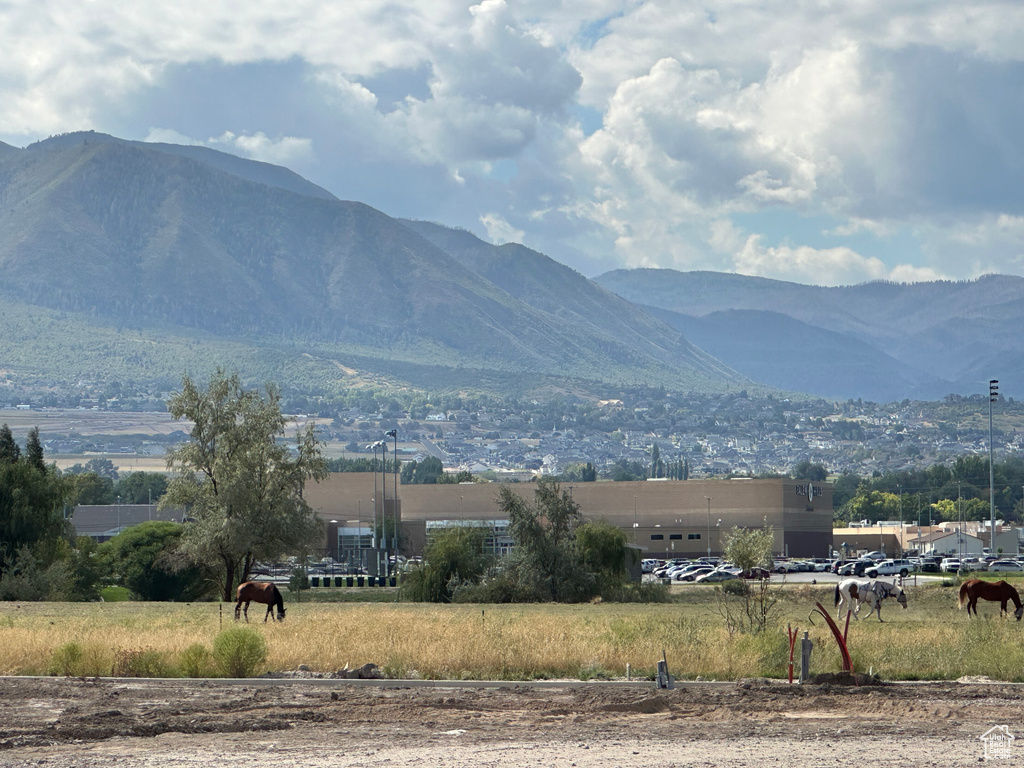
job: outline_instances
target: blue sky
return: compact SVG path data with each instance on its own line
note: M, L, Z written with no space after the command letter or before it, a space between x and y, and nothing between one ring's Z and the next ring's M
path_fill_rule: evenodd
M321 0L143 3L132 0L8 0L0 5L0 140L18 147L60 132L91 129L130 139L200 144L291 168L344 199L360 200L392 215L462 226L493 242L522 242L590 276L621 266L733 272L822 285L973 278L989 272L1024 275L1024 3L931 0L794 3L787 0L686 2L613 0L448 2L444 0Z

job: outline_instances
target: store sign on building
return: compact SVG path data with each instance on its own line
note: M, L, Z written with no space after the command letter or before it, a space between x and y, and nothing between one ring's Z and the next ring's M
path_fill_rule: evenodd
M824 490L819 486L815 486L811 483L804 485L795 485L795 492L798 497L806 497L808 506L807 507L808 511L813 511L813 501L815 497L822 496Z

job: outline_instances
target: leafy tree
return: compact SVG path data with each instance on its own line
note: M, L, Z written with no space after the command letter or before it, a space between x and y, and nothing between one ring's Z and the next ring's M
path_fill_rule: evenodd
M755 568L771 569L773 562L773 555L774 537L771 528L761 529L746 529L734 527L726 534L724 550L725 559L744 571L750 571Z
M102 477L106 477L115 482L118 478L118 471L113 463L110 459L92 458L85 465L85 472L93 472Z
M596 470L590 461L585 463L573 463L568 465L560 475L561 482L592 482L596 481Z
M191 440L168 452L168 468L178 470L160 503L161 507L185 507L192 522L186 526L178 549L189 561L215 571L224 601L232 601L235 584L248 580L253 564L259 560L276 560L286 553L298 551L319 542L321 525L315 513L301 495L306 480L326 477L326 467L312 423L299 432L294 450L277 440L284 434L285 420L281 411L278 387L268 383L265 398L256 391L244 390L237 374L228 375L218 368L204 392L185 376L181 392L168 399L168 410L174 418L192 420Z
M115 502L114 483L109 477L103 477L93 472L86 472L81 474L73 475L69 478L73 491L76 504L89 505L107 505Z
M199 598L211 588L201 568L189 566L177 571L172 554L183 533L184 525L165 521L151 521L132 526L99 546L97 554L107 573L113 576L118 584L127 588L134 599L146 601L189 601Z
M815 464L809 461L805 460L796 464L793 468L792 473L792 477L796 479L805 479L814 482L822 482L827 480L828 474L827 468L820 464Z
M871 523L876 523L880 520L894 520L899 518L900 512L900 497L896 494L880 491L871 490L863 486L858 489L858 493L837 511L837 517L841 520L854 521L867 520Z
M580 517L579 507L568 493L561 491L558 483L548 478L543 478L537 484L534 494L534 503L530 504L506 485L499 488L498 505L509 521L509 534L515 543L515 548L507 560L507 568L514 573L518 582L527 587L535 595L535 599L570 602L585 599L593 594L593 577L580 568L573 541L573 530Z
M146 504L158 501L166 491L168 486L168 479L163 473L149 472L132 472L119 480L113 488L114 495L121 498L122 503L129 504Z
M584 569L595 575L599 592L603 594L611 588L622 585L629 577L629 555L634 550L627 549L627 534L619 528L604 521L588 521L576 529L574 539L580 562Z
M779 603L781 592L779 588L771 588L769 579L759 579L753 588L747 585L731 594L727 594L725 590L717 594L717 602L719 611L726 621L726 626L730 633L735 631L757 633L762 633L773 627L781 610ZM729 561L746 571L756 568L770 569L773 561L774 534L771 527L760 529L742 529L735 526L726 536L724 554Z
M438 483L438 479L444 474L443 464L439 458L432 456L426 457L422 462L416 462L413 473L413 484L434 484Z
M104 569L97 554L98 546L95 540L87 536L79 536L73 541L67 541L65 551L60 554L60 559L47 571L50 578L49 598L64 601L91 601L97 599L99 592L99 585L104 575Z
M44 569L56 559L58 546L70 529L64 515L72 496L70 486L54 467L40 467L21 457L13 460L6 458L0 461L0 575L13 566L21 551L31 551Z
M42 446L38 427L33 427L29 432L27 436L25 454L24 459L32 466L43 472L46 470L43 447Z
M403 580L401 591L402 597L414 601L448 603L454 601L457 592L462 585L476 583L483 575L491 559L482 552L487 533L487 528L475 526L458 526L444 529L433 535L425 550L423 563L409 571Z
M651 453L651 471L650 476L653 478L659 478L663 476L663 467L660 455L660 447L656 442L652 444Z
M4 423L0 429L0 462L16 462L20 457L20 448L14 438L11 430L8 424Z
M624 459L618 459L607 474L612 481L630 481L646 479L646 469L640 461L631 461Z

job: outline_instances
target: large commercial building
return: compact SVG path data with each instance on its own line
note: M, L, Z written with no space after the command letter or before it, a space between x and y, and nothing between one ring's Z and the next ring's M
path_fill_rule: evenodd
M763 479L563 483L562 489L570 493L585 519L603 520L624 530L645 557L661 558L721 555L727 532L733 527L750 528L772 527L775 539L775 555L799 557L828 557L833 545L831 484L775 478ZM391 524L399 518L403 556L422 554L430 528L479 522L492 528L490 544L499 554L512 544L506 534L507 522L497 504L497 484L394 485L393 476L368 473L334 473L322 482L307 485L304 496L327 525L327 550L340 559L349 559L373 545L373 529L379 530L382 514ZM515 483L507 486L532 503L535 484Z
M658 558L720 556L729 529L772 527L775 555L795 557L828 557L833 547L832 485L779 478L712 480L567 483L561 485L579 506L584 519L603 520L622 529L644 557ZM498 484L481 483L426 485L395 485L393 476L370 473L334 473L321 482L308 484L303 495L325 524L326 534L323 550L335 559L361 565L376 573L383 559L394 554L394 520L398 520L400 554L408 557L422 554L431 529L472 523L487 526L491 532L487 545L495 554L505 554L513 544L507 533L507 520L497 505ZM102 542L125 528L149 520L182 520L181 510L161 510L155 505L77 506L73 521L79 535L90 535ZM508 487L532 503L535 483L510 483ZM387 533L387 541L375 540L381 529ZM382 514L388 523L381 525Z

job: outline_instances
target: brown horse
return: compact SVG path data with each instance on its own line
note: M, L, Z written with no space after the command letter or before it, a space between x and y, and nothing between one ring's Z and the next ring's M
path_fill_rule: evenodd
M1016 607L1015 616L1019 622L1024 614L1024 606L1016 589L1005 581L989 582L978 579L970 579L962 584L959 593L958 608L962 609L966 601L969 616L973 608L974 615L977 616L977 601L981 599L1001 603L1000 615L1004 617L1007 613L1007 601L1012 601Z
M285 617L285 609L282 596L276 585L271 582L262 582L251 581L240 584L237 590L237 601L235 611L235 621L239 619L240 612L244 602L244 611L246 622L249 622L247 613L250 602L255 602L269 605L264 621L271 617L273 608L276 604L277 610L277 620L283 621Z

